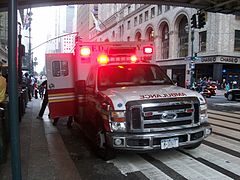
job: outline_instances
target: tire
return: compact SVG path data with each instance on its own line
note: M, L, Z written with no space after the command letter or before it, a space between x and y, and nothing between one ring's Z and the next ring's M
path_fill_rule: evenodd
M230 101L234 100L234 99L232 94L228 94L227 97L228 100Z
M102 127L104 126L100 126L98 131L96 135L95 146L96 144L96 154L102 159L106 161L109 160L114 159L116 157L116 153L112 148L107 145L106 134L106 133Z
M203 142L198 142L198 143L184 147L184 149L194 149L198 148L201 144Z

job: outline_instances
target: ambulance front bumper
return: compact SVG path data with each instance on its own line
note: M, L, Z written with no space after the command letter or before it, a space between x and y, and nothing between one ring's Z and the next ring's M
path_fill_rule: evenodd
M109 143L110 147L111 145L113 149L123 150L136 151L145 151L159 149L165 149L176 148L180 147L189 146L200 143L208 136L211 134L212 130L211 125L210 127L209 123L206 123L194 128L188 129L177 130L164 132L144 133L107 133L107 139Z

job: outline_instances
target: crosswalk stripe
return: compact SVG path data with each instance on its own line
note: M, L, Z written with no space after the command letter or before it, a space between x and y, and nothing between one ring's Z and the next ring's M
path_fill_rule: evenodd
M159 178L160 176L162 180L169 180L173 179L171 178L150 163L145 160L136 154L129 154L125 153L127 154L118 154L120 155L116 158L112 160L108 161L108 163L112 163L120 170L123 175L125 175L128 173L139 171L140 171L148 178L154 180L159 180Z
M239 131L240 133L240 123L239 125L237 124L230 123L228 122L220 121L212 119L209 119L209 122L214 125L216 126L225 127L229 129L236 130L234 131Z
M220 127L212 125L213 131L213 132L217 132L217 133L226 135L230 137L232 137L236 139L240 140L240 133L236 131Z
M237 158L224 152L220 151L210 147L203 144L200 147L194 150L185 150L183 151L187 152L196 158L200 158L204 159L229 171L239 176L240 179L240 169L239 171L240 163L240 158Z
M215 115L209 114L209 119L219 119L223 121L226 121L224 120L231 122L240 123L240 117L238 118L232 118L227 116L219 115Z
M216 120L220 121L227 122L235 124L239 124L240 126L240 122L238 119L237 122L235 120L231 120L220 118L213 117L209 116L209 120L213 119Z
M173 169L188 179L200 179L202 180L207 179L230 179L230 178L209 167L190 157L177 151L163 151L165 152L151 154L154 158L160 161L161 161L169 167Z
M161 162L162 161L157 160L151 156L150 156L146 154L141 154L140 156L155 166L169 176L174 179L183 180L187 180L186 178L168 166Z
M240 114L236 113L225 112L221 111L212 110L208 109L208 113L211 114L219 115L228 116L235 118L236 118L240 119Z
M227 138L214 134L212 134L212 135L206 138L206 141L212 142L213 143L218 144L222 146L238 152L240 152L240 142Z
M235 111L232 113L237 114L239 114L240 116L240 111Z

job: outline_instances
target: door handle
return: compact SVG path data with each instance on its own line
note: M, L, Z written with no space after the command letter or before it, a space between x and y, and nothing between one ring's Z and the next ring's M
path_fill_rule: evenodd
M49 83L49 89L51 89L55 88L55 86L52 82L50 85Z

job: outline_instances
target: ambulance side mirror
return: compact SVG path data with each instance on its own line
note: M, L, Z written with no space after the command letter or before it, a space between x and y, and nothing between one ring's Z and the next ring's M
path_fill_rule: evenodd
M85 80L80 80L76 82L77 92L80 94L85 94L86 89L86 85Z

